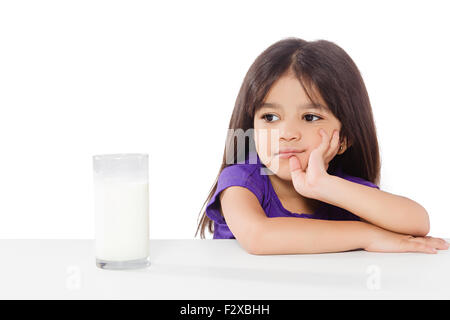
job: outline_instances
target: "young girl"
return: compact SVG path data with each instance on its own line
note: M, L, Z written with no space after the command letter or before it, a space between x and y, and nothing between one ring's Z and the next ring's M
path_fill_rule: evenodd
M426 236L429 231L429 218L426 210L413 200L379 190L380 159L375 126L368 94L358 69L346 52L334 43L322 40L310 42L289 37L272 45L259 56L247 72L236 101L229 127L230 129L219 174L206 202L206 207L197 229L203 239L206 225L215 239L235 239L250 254L289 254L335 252L359 249L381 252L414 252L437 253L436 249L448 249L446 240ZM239 132L249 138L250 146L236 149Z

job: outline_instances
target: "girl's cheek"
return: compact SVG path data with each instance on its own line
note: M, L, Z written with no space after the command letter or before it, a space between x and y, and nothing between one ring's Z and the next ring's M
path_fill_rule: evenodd
M302 153L300 159L300 160L302 167L302 168L304 172L307 166L309 161L310 151L305 151L307 152Z
M255 136L255 147L259 158L263 164L268 164L266 163L270 162L270 158L268 156L267 145Z
M278 143L273 140L272 134L270 130L262 129L258 129L260 130L255 130L255 145L259 154L260 154L260 157L265 157L263 158L271 157L273 152L274 152L278 149L277 148L276 144Z

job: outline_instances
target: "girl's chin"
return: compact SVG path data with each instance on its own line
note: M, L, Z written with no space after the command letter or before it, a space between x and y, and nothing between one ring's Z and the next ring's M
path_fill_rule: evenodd
M276 175L281 179L288 181L291 181L292 179L290 171L289 158L280 158L275 156L268 161L263 161L264 165L269 169L272 174Z
M288 165L286 169L286 167L282 165L279 165L281 166L277 169L273 167L269 167L270 170L272 174L283 180L290 181L292 180L291 174Z
M292 181L292 177L289 171L287 172L278 173L277 176L281 179L287 181Z

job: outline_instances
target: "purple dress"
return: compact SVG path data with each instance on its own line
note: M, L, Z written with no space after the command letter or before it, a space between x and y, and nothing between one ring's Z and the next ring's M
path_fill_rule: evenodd
M262 207L267 217L292 217L316 219L329 220L353 220L360 221L359 217L346 210L321 201L321 205L313 214L301 213L293 213L284 208L274 190L268 175L261 174L261 168L265 168L257 155L257 164L242 163L230 165L222 170L219 177L216 190L206 207L206 214L210 219L214 221L214 232L213 239L236 239L233 235L220 212L220 192L231 186L239 186L244 187L254 193ZM334 175L353 182L379 189L379 187L373 183L357 177L347 175L338 169L333 175Z

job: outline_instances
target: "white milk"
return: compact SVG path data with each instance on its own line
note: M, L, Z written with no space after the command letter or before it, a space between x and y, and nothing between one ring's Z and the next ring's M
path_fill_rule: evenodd
M123 261L141 259L149 256L149 231L148 182L140 182L121 180L108 180L100 178L96 178L94 182L95 194L96 258L109 261Z

